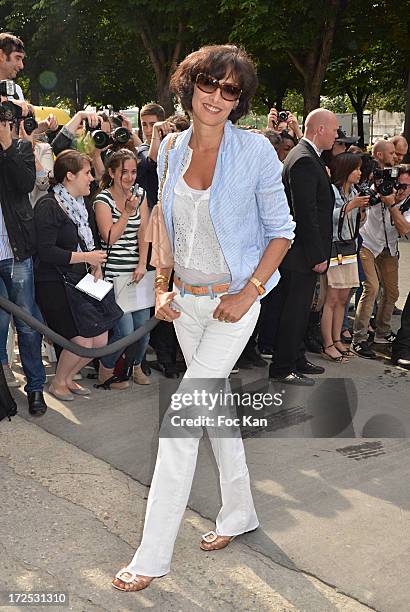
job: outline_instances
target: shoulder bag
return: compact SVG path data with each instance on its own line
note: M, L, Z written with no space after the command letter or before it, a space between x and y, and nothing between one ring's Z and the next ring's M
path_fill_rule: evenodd
M160 182L158 202L152 210L147 228L145 237L146 241L152 243L152 250L150 264L156 268L173 268L174 264L173 254L168 235L165 223L162 204L162 197L163 189L167 174L168 168L169 153L176 142L177 134L170 138L167 144L164 166L164 171Z
M349 219L346 213L347 202L341 208L338 224L338 236L339 240L332 242L331 258L330 260L329 267L357 262L357 243L356 241L359 233L360 223L360 215L357 215L354 231L351 228ZM345 218L346 216L351 238L347 240L342 238L342 229Z
M76 287L77 284L85 275L73 269L68 272L63 272L57 265L56 268L61 275L65 290L66 297L71 313L74 322L80 336L88 338L95 337L113 328L116 323L122 316L123 312L116 302L113 289L109 291L101 301L92 296L83 292ZM79 245L84 250L85 245L78 235Z

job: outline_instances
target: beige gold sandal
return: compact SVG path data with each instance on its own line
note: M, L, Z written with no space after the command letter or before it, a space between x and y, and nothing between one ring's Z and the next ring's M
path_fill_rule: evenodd
M222 549L229 545L233 540L237 536L221 536L217 535L215 531L210 531L203 535L200 545L201 550L207 551L218 550Z
M111 584L115 588L121 591L128 592L134 592L142 590L148 587L152 581L153 577L146 576L142 576L135 573L126 568L122 568L116 575L114 579Z

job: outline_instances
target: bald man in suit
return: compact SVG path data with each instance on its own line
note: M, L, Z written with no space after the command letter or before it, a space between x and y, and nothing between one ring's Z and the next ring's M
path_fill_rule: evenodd
M304 136L298 144L288 155L284 163L283 180L290 209L296 222L295 239L280 268L281 280L278 287L282 301L282 308L276 342L276 350L269 374L270 378L284 383L309 386L314 384L314 380L305 375L323 373L325 369L308 362L305 356L303 338L307 328L311 304L318 273L322 274L326 272L331 252L332 236L332 218L334 203L334 194L326 167L320 156L322 151L331 149L338 134L338 121L333 113L325 109L315 109L306 118Z

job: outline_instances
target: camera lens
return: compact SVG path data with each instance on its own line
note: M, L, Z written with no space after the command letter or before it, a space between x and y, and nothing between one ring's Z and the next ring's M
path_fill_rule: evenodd
M119 144L127 144L131 137L131 134L127 128L119 127L114 130L114 131L112 135L115 142Z
M9 122L13 121L21 116L21 112L20 108L9 101L6 101L1 103L0 107L1 111L1 121Z
M280 111L278 114L278 122L281 121L287 121L288 117L288 112L286 111Z
M91 132L91 135L93 139L96 148L101 149L105 148L106 147L110 144L110 136L103 131L101 130L96 130Z
M24 119L23 124L25 132L29 135L31 135L34 130L38 127L38 124L34 117L29 116Z

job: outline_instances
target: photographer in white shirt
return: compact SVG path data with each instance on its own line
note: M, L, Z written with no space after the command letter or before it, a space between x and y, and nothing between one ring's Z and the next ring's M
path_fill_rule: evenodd
M410 232L410 214L400 210L410 194L410 166L401 166L399 177L400 188L391 195L384 197L380 196L380 203L369 208L367 212L367 218L360 231L363 241L360 252L360 256L366 278L363 284L363 292L357 308L353 332L353 343L352 347L356 354L365 358L375 358L375 353L367 344L368 327L375 300L381 283L383 290L383 294L377 309L375 342L385 344L393 342L395 335L391 330L391 319L395 303L399 296L398 279L398 238Z

